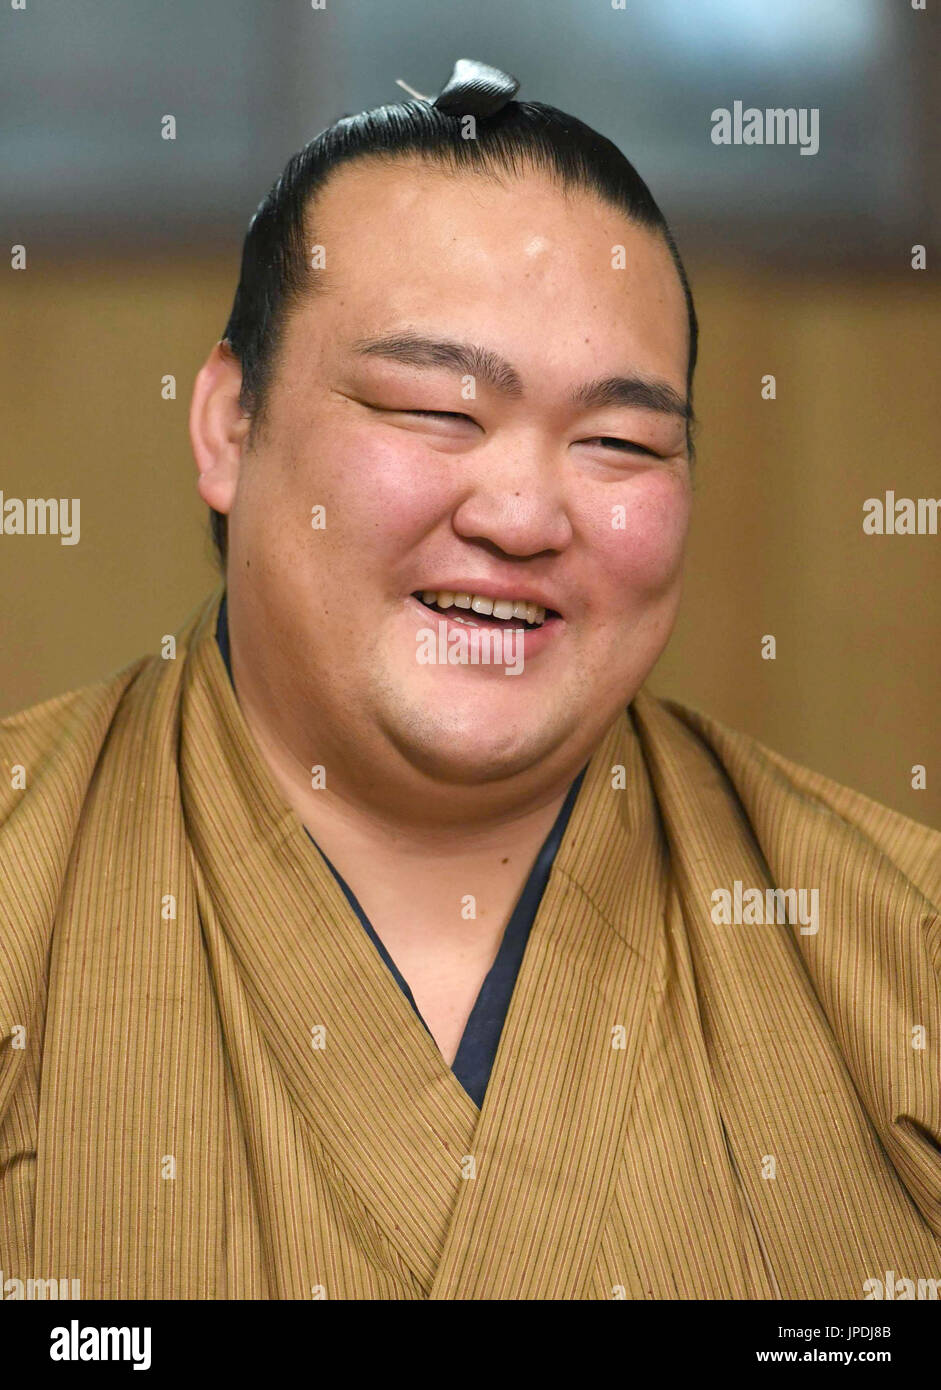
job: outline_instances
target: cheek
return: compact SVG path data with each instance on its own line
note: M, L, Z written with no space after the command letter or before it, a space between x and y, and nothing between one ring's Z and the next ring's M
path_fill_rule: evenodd
M690 491L687 477L676 472L651 472L637 476L620 486L608 486L600 490L587 520L587 532L599 572L607 576L609 592L616 594L621 605L640 595L656 595L670 589L679 578L690 515Z
M346 571L362 574L363 569L398 557L433 525L454 481L445 460L431 456L402 432L377 430L351 422L339 426L334 421L326 428L312 424L285 454L277 505L269 495L268 511L271 521L267 543L283 553L293 533L297 544L296 558L308 554L318 566L329 557L331 573L339 577ZM310 548L311 508L316 505L324 507L326 522L313 553Z
M345 509L364 534L370 536L376 548L393 547L397 553L423 535L439 518L453 492L456 460L436 454L404 431L396 430L357 429L349 431L338 443L338 449L331 461L331 468L339 471Z

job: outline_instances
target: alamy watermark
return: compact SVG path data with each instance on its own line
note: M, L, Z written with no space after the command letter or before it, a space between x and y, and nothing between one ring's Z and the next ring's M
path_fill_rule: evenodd
M0 490L0 535L59 535L61 545L76 545L80 538L80 500L76 498L6 498Z
M799 145L801 156L815 155L819 149L819 108L745 108L742 100L735 100L731 109L717 108L711 112L712 125L711 140L716 145Z
M4 1278L3 1270L0 1270L0 1299L12 1301L41 1300L64 1300L81 1298L81 1280L77 1278L62 1277Z
M133 1370L149 1370L152 1362L152 1327L124 1326L97 1327L81 1325L78 1319L72 1319L69 1326L58 1326L51 1329L49 1357L54 1361L127 1361L133 1363Z
M899 1276L890 1270L885 1272L884 1278L867 1278L862 1286L866 1301L873 1300L905 1301L912 1300L937 1301L941 1295L941 1279L931 1278L921 1278L915 1279Z
M504 666L506 675L520 675L524 667L524 630L515 628L499 629L483 627L449 628L447 622L439 621L436 629L425 627L416 632L418 664L460 665L489 665Z
M731 891L724 888L714 889L711 895L711 920L717 925L800 924L800 934L816 934L819 929L819 889L745 888L741 880L735 880Z
M894 491L888 489L882 498L869 498L864 501L862 529L865 534L887 535L926 534L937 535L941 503L941 499L920 497L916 499L905 497L897 498Z

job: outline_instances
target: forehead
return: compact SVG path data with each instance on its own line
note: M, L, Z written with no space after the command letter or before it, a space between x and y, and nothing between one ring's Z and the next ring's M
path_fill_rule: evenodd
M325 269L313 316L339 346L363 333L428 324L521 356L564 354L585 363L599 354L628 359L620 364L674 378L678 389L684 389L688 331L685 300L674 263L662 237L631 222L621 211L588 191L563 189L541 171L502 176L474 170L456 170L413 158L382 161L367 158L339 167L308 210L308 240L325 248Z

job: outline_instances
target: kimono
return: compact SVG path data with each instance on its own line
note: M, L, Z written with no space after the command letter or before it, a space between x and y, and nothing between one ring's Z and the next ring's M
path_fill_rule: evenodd
M941 1277L941 835L792 763L703 715L641 692L610 726L586 768L530 932L480 1108L447 1066L295 812L282 799L242 716L214 636L221 594L214 594L179 635L175 656L146 656L110 679L18 714L0 724L0 1289L30 1278L79 1280L84 1299L764 1299L871 1297L876 1281Z

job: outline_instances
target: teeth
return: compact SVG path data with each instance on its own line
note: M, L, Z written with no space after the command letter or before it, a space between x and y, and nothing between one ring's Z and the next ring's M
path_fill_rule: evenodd
M483 616L492 616L504 620L515 618L521 619L534 626L541 625L545 620L546 608L532 602L521 600L493 599L487 596L462 592L421 590L422 600L427 604L433 604L442 609L453 607L470 610Z

